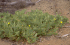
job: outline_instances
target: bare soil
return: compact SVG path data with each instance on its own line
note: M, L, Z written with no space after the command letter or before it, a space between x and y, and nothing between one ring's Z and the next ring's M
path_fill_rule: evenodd
M64 25L65 26L70 26L70 0L44 0L40 1L38 4L37 2L35 6L30 6L26 8L22 8L24 9L28 9L27 10L26 12L30 12L32 10L38 9L44 11L42 12L47 12L52 15L56 15L56 12L62 16L66 16L69 20L68 19L69 23ZM30 44L22 42L18 41L20 42L16 42L10 41L7 39L0 39L0 45L21 45L19 44L24 45L70 45L70 36L67 36L63 38L55 37L58 36L57 34L56 36L52 35L52 36L44 36L39 39L40 40L35 43L31 44ZM70 32L70 27L68 28L61 28L61 29L57 31L59 35L59 36L66 35L64 34L69 34ZM32 0L32 2L35 2L39 0L37 0ZM20 10L22 10L21 8Z

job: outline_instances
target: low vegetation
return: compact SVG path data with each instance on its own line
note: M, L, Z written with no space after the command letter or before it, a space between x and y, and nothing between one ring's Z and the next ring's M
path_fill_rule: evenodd
M56 15L51 15L47 13L44 13L40 10L32 10L32 11L25 14L25 11L27 10L23 10L21 11L16 11L14 15L9 13L0 13L0 38L5 38L6 37L12 40L14 40L18 41L22 39L22 40L26 39L28 43L33 43L37 41L39 36L43 36L52 35L58 34L55 32L57 31L59 27L61 27L66 23L67 23L68 20L69 19L63 16L58 15L54 16Z

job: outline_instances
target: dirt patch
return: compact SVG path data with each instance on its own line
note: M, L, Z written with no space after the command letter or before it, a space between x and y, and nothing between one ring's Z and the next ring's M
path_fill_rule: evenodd
M31 12L29 11L37 9L44 11L42 12L47 12L52 15L56 15L56 12L62 16L66 16L69 20L69 23L64 25L66 26L70 26L70 0L59 0L61 1L57 0L43 0L41 1L34 6L30 6L26 8L23 8L28 10L25 12ZM5 39L0 40L0 45L20 45L20 44L23 45L70 45L70 36L68 36L63 38L59 38L54 36L47 36L45 37L41 37L40 40L33 44L30 44L26 43L26 44L23 42L18 43L16 42L12 42ZM70 28L63 28L59 30L58 33L58 34L62 36L62 35L70 33ZM36 2L38 0L32 0L32 2ZM22 10L21 8L20 10ZM13 44L13 43L14 43L15 44Z

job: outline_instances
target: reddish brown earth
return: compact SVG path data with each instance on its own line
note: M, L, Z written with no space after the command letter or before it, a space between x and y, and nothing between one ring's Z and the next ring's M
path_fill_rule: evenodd
M64 25L65 26L70 26L70 0L43 0L41 1L34 6L30 6L26 8L23 9L27 9L27 12L31 12L29 11L37 9L44 11L42 12L47 12L52 15L56 15L56 12L62 16L66 16L69 20L68 19L69 23ZM40 41L35 42L37 43L30 44L26 43L26 44L23 42L15 42L9 41L5 39L0 39L0 45L20 45L20 44L23 45L70 45L70 36L68 36L63 38L55 37L58 36L58 35L54 36L54 35L50 36L45 36L44 38L44 36L40 38ZM60 36L67 34L69 34L70 32L70 27L68 28L62 28L58 31L57 31L59 35ZM34 0L31 1L34 2L38 0L36 0L32 1ZM22 10L21 8L20 10ZM15 44L13 44L13 43L14 43Z

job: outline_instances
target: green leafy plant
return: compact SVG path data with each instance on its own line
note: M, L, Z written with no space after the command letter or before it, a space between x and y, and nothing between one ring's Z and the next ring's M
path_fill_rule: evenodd
M69 19L63 16L57 15L56 16L48 14L49 13L44 13L40 10L32 10L30 13L29 11L26 15L25 12L27 10L23 10L21 11L16 11L14 15L13 15L9 13L0 13L0 36L1 38L8 37L9 39L19 41L21 38L22 40L26 39L28 43L31 43L36 42L39 36L45 36L49 35L58 34L55 32L59 29L58 28L63 26L68 20Z

